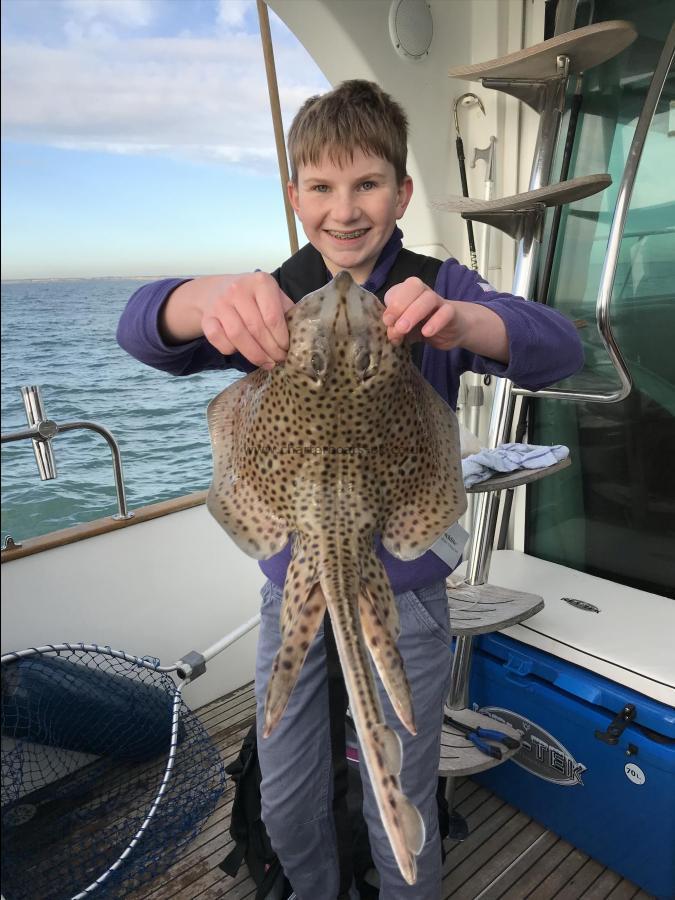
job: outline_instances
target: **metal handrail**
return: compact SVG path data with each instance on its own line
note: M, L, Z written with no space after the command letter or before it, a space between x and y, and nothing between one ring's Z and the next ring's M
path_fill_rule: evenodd
M610 308L623 233L634 186L644 146L667 76L675 55L675 25L673 25L666 40L647 93L636 127L619 188L616 206L610 229L606 254L601 275L596 304L596 323L601 338L620 381L620 386L611 392L593 391L577 391L558 388L548 388L537 391L531 391L513 386L512 390L515 395L571 400L581 402L613 403L626 399L632 388L632 378L612 330Z
M1 444L32 438L34 445L50 448L52 439L60 433L80 429L92 430L105 438L111 450L118 506L118 513L111 518L115 520L126 520L133 517L133 513L128 512L123 477L121 456L118 444L111 432L103 426L89 421L76 421L63 424L58 424L52 420L44 417L38 387L21 389L24 396L33 392L35 397L34 410L38 410L38 415L34 418L30 427L19 431L1 434ZM51 470L52 474L44 473L41 457L35 453L43 480L56 477L55 466Z

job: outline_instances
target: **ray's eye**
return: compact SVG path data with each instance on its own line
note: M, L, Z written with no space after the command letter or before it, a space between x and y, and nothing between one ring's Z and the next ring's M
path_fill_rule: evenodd
M326 359L324 355L318 352L314 352L311 357L311 366L316 376L320 376L326 372Z
M356 357L356 366L358 373L365 374L370 366L371 360L370 353L366 350L361 350Z
M364 382L370 379L377 373L379 358L377 353L373 354L366 345L357 348L354 360L356 374L360 381Z

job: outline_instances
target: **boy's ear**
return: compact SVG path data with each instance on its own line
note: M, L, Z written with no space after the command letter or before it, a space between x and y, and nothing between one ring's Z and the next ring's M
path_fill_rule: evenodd
M411 199L413 191L413 182L411 177L406 175L398 188L396 211L396 218L399 219L403 216Z
M300 213L299 212L298 195L298 189L296 184L290 179L287 184L287 194L290 202L296 214Z

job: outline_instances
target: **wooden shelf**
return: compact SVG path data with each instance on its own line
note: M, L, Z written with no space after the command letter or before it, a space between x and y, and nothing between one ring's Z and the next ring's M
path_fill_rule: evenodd
M532 469L522 469L512 472L495 475L466 489L466 493L476 494L515 488L522 485L536 481L565 469L571 465L571 460L569 456L559 462L547 467Z
M566 56L569 60L569 74L578 74L596 66L617 55L636 39L637 31L632 23L620 20L614 20L591 25L560 35L528 48L483 63L454 67L449 70L450 77L473 81L485 78L500 79L525 79L539 81L549 80L561 76L556 63L558 56Z
M464 584L448 587L447 591L450 617L450 632L454 637L469 636L497 631L523 621L539 612L544 606L544 599L540 596L490 584L474 585Z
M523 193L486 201L456 196L430 202L431 208L443 211L460 213L465 218L472 218L475 214L484 217L494 214L527 211L539 204L550 207L571 203L586 198L606 189L613 182L610 175L602 173L575 178Z

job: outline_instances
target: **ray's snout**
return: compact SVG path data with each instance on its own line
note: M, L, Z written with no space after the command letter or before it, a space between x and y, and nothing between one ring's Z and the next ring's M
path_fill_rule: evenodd
M346 294L350 287L355 283L350 273L346 270L342 270L335 276L334 285L339 292Z

